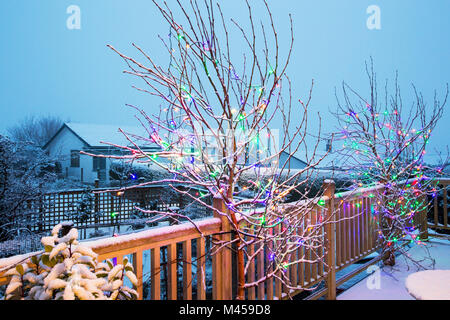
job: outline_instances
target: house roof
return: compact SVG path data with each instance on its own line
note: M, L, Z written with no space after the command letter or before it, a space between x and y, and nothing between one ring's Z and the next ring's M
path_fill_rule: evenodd
M148 137L148 134L143 126L123 126L103 124L84 123L72 122L65 122L55 134L43 147L45 149L65 127L76 136L89 148L104 148L110 145L100 142L105 142L123 146L127 146L132 145L119 130L119 128L128 134L133 134L128 136L141 147L160 147L152 142L137 141L132 135L144 137ZM291 157L306 165L307 163L299 157L299 151ZM282 153L288 154L287 150Z
M291 159L292 158L299 161L305 165L307 165L307 164L304 160L300 159L297 155L291 155ZM289 155L290 154L286 151L282 151L283 154Z
M142 126L123 126L99 124L69 122L63 124L53 137L45 144L43 148L46 148L61 131L66 128L74 134L89 147L106 147L109 145L101 142L111 143L122 146L127 146L132 144L127 139L124 134L119 131L119 128L129 135L132 141L137 141L135 136L148 137L148 135ZM137 143L140 146L155 146L155 144L151 142L143 142L142 140Z

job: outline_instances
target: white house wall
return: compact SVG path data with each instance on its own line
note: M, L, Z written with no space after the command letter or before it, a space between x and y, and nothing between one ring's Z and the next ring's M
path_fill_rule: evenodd
M74 134L68 129L65 126L54 139L50 142L46 148L50 156L59 157L62 168L62 175L68 173L68 176L77 180L81 180L81 168L83 168L83 182L93 183L97 176L97 172L93 171L93 161L91 156L84 155L80 155L80 167L76 168L70 167L70 160L71 150L82 150L86 148L86 145ZM109 161L107 161L107 171L109 168Z

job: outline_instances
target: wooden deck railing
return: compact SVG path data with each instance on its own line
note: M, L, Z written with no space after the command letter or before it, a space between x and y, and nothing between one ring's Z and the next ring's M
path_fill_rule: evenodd
M441 198L439 194L440 193L436 193L433 198L433 202L432 211L430 207L429 213L430 211L432 216L432 222L428 221L428 227L436 230L437 229L450 230L450 227L448 219L448 191L450 183L450 178L441 179L436 183L438 186L437 190L442 190L442 207L441 207L439 203ZM442 212L440 209L442 208Z
M199 236L199 230L205 237L220 232L221 226L221 219L211 218L197 222L195 226L189 223L153 229L109 239L85 242L89 246L99 255L98 260L102 260L114 258L120 263L124 256L130 256L137 276L139 285L137 290L141 297L143 293L143 268L144 264L143 257L143 251L150 250L151 299L161 300L161 270L166 267L167 277L167 299L172 300L177 300L178 282L182 283L182 299L192 299L193 282L192 275L192 265L197 268L196 295L199 299L206 299L206 293L203 275L207 272L203 269L206 261L205 238ZM167 252L167 265L161 266L161 254ZM182 268L182 281L180 281L177 275L180 264ZM195 240L196 254L192 257L192 244ZM182 247L181 260L178 252L178 246ZM213 270L213 276L218 275L217 270ZM218 259L219 255L213 255L212 259ZM214 279L213 288L218 279Z
M197 221L195 226L190 223L151 229L122 236L82 242L99 254L99 260L115 258L120 262L124 256L129 256L134 265L139 284L137 289L142 299L144 288L144 278L148 274L150 278L150 299L158 300L162 298L173 299L232 299L235 295L236 284L233 273L233 256L231 250L223 249L212 255L207 254L211 236L227 240L230 236L230 228L225 218L214 217ZM329 219L330 223L325 224L316 236L323 244L316 249L306 249L301 247L290 257L293 259L302 258L324 257L313 264L308 263L292 264L286 272L293 283L308 289L322 282L326 285L309 297L315 299L324 295L329 299L336 299L336 287L378 260L378 256L340 279L336 279L336 272L341 270L375 252L380 248L375 219L371 212L376 193L380 191L380 187L362 189L352 192L334 194L334 183L329 182L324 186L325 192L322 198L314 200L317 205L302 218L314 223L321 216ZM270 279L253 288L246 289L246 299L285 299L300 292L287 289L279 280ZM264 274L269 265L267 252L261 251L250 267L247 273L247 280L252 281ZM0 260L0 267L21 260L23 255ZM209 272L212 276L212 284L205 283L205 275ZM4 285L7 279L0 274L0 285ZM421 230L426 229L425 221L419 221L422 225ZM250 254L259 248L248 247ZM214 202L214 206L221 206L221 202ZM449 180L440 180L448 186ZM212 292L207 292L207 287L212 288ZM166 296L161 296L162 291L166 292ZM443 227L447 226L445 217ZM205 263L208 258L211 264ZM148 265L150 270L144 270ZM204 236L200 236L199 229ZM151 261L144 261L145 257Z

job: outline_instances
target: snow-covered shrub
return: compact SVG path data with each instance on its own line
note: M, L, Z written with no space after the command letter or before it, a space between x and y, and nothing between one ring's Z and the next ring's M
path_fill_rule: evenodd
M136 184L139 178L142 178L146 181L157 181L170 178L172 175L165 170L155 166L150 168L147 164L127 163L118 160L112 162L110 168L109 173L110 179L112 184L117 183L121 186Z
M29 258L23 263L17 265L5 274L12 276L5 293L5 300L133 300L138 298L138 294L135 288L137 284L137 279L133 271L133 267L125 257L122 264L114 265L109 259L105 263L97 261L97 255L88 247L81 245L78 241L78 230L73 228L64 235L58 236L63 225L59 224L53 228L51 236L43 237L41 241L44 247L44 252ZM133 285L133 289L124 285L125 278L129 279Z
M81 198L69 204L70 210L64 213L67 218L79 222L85 222L92 218L97 218L103 215L103 212L98 212L94 211L94 197L92 188L88 187L84 189Z

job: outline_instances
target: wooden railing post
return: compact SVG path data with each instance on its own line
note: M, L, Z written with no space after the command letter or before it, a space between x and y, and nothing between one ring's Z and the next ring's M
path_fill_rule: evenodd
M213 255L213 295L214 295L213 299L218 300L232 300L232 259L230 246L232 245L223 246L223 247ZM223 243L230 243L231 239L231 231L230 223L227 217L218 213L219 212L214 211L214 217L221 219L221 235L217 238ZM222 213L228 212L226 206L221 198L213 198L213 207Z
M325 280L327 289L327 300L336 300L336 260L335 256L336 252L335 247L335 215L334 217L335 209L334 201L335 189L335 182L332 180L325 180L323 183L324 192L324 196L329 197L326 216L325 232L326 236L326 252L327 275Z
M136 290L137 290L138 294L139 295L138 300L143 300L143 271L143 250L139 250L135 253L133 253L133 266L138 282Z
M419 212L416 215L414 221L415 226L419 229L419 231L420 239L424 241L428 241L428 208L429 210L428 205L427 194L423 195L419 198L419 202L423 209Z

